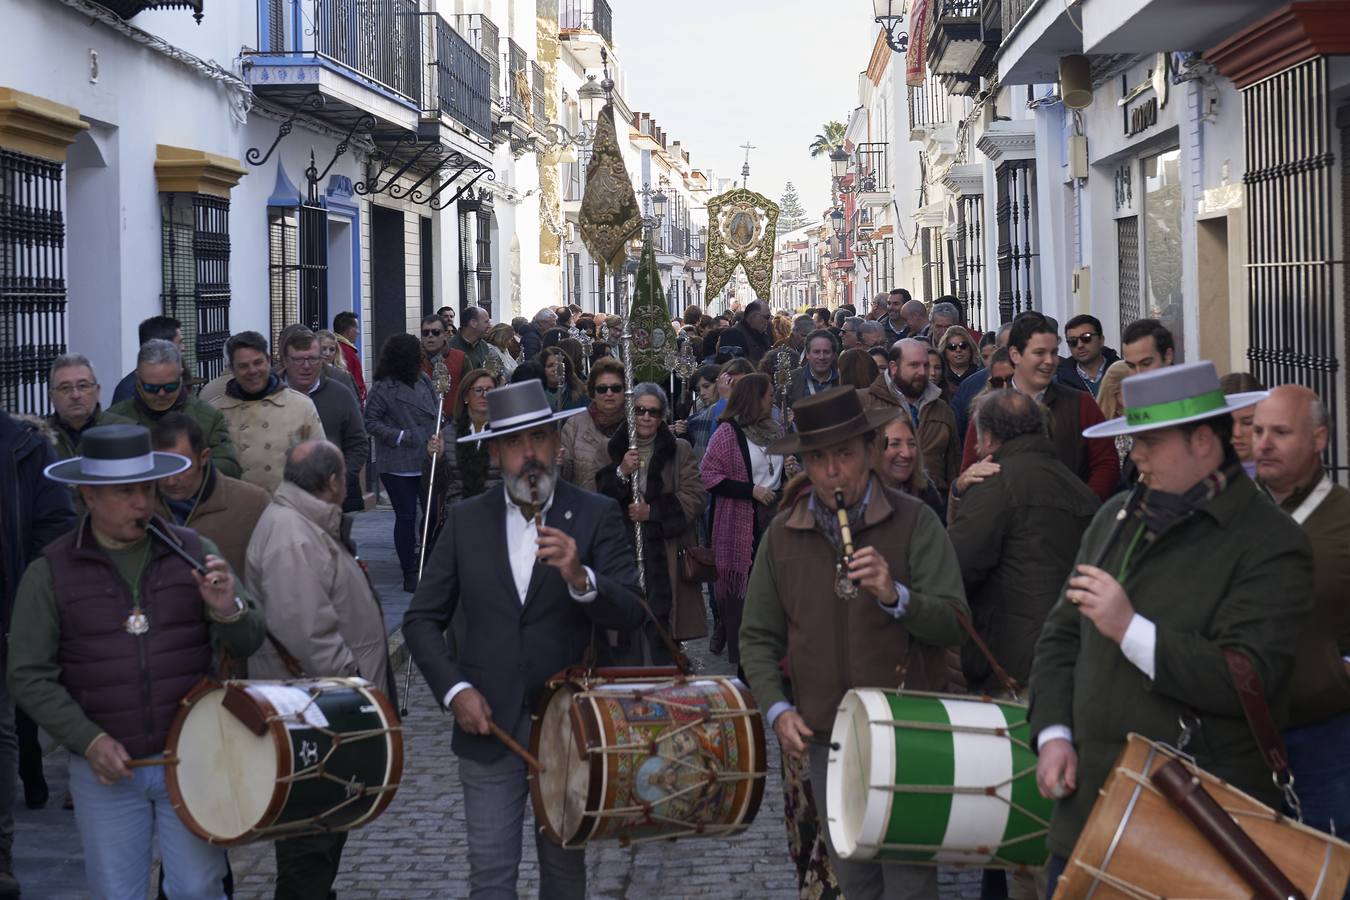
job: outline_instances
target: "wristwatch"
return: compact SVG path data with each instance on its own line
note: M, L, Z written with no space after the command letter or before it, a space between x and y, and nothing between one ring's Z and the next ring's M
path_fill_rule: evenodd
M234 598L234 609L229 615L221 615L213 608L209 608L209 613L212 619L221 624L231 624L239 620L245 613L246 607L241 598L236 595Z

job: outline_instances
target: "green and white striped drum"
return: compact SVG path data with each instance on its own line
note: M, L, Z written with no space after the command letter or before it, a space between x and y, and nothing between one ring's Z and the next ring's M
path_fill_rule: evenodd
M833 727L827 777L828 831L839 856L854 860L1014 868L1042 866L1047 860L1046 836L1052 803L1039 795L1035 780L1036 758L1030 747L1025 704L986 698L879 689L855 689L843 696Z

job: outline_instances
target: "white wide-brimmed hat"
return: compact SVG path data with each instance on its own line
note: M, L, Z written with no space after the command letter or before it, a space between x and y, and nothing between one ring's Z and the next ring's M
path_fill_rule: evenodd
M534 378L490 390L487 395L488 405L488 424L482 432L468 434L458 438L457 443L487 440L552 422L557 422L586 411L586 406L554 412L550 406L540 381Z
M136 483L155 480L180 473L191 466L191 461L181 455L153 450L149 429L131 423L90 427L81 437L79 447L82 455L51 464L43 471L47 478L57 482L75 485L108 485Z
M1266 391L1250 392L1224 395L1214 366L1209 360L1167 367L1128 377L1121 382L1122 398L1126 415L1086 428L1083 432L1085 438L1106 438L1187 424L1253 406L1268 396Z

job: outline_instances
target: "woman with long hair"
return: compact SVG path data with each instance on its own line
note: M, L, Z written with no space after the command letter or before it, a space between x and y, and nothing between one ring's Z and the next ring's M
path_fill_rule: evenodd
M489 358L496 358L500 371L500 378L504 381L510 378L519 362L520 342L513 328L508 323L498 323L490 328L485 336Z
M433 503L434 517L438 523L444 520L450 506L459 501L482 493L501 482L500 470L491 460L486 447L481 441L458 443L458 438L484 431L488 421L488 392L499 384L487 369L474 369L464 375L454 400L452 418L444 423L441 434L431 437L427 444L428 460L423 472L430 473L430 456L436 459Z
M843 351L838 360L839 384L861 390L866 390L876 378L879 373L876 363L868 351L860 347L855 347Z
M669 408L669 400L661 386L648 382L634 386L635 444L630 446L628 428L619 428L608 442L608 463L596 474L596 490L619 501L630 527L630 540L635 540L635 523L642 523L644 577L648 606L676 642L706 635L707 629L701 586L679 578L679 551L698 544L697 524L706 503L706 494L690 445L673 434L664 421ZM631 645L619 648L619 664L669 664L674 660L651 621L629 639Z
M420 480L425 449L435 430L438 407L436 392L430 377L421 370L422 352L420 341L411 334L394 334L384 342L374 373L375 382L368 395L365 416L366 429L376 440L376 469L395 510L394 544L404 575L404 591L412 592L416 588L418 563L415 547Z
M928 478L924 469L918 442L911 418L901 415L889 422L878 434L878 453L874 471L887 486L924 501L937 513L941 521L946 522L946 501Z
M583 385L573 370L574 366L571 359L560 346L545 348L539 355L538 360L543 367L545 379L544 383L545 393L554 412L586 405L587 401Z
M344 355L340 351L337 335L332 331L324 329L316 332L323 364L331 365L343 372L348 371Z
M944 395L951 395L969 375L984 367L983 359L978 349L976 340L970 331L960 325L953 325L947 329L938 345L938 349L943 361Z
M773 418L774 396L771 379L762 373L747 374L735 384L702 460L701 475L705 486L712 497L712 541L718 574L715 593L724 631L729 662L739 665L739 634L750 567L761 536L772 517L783 476L784 456L768 453L766 447L782 435L782 426Z
M1122 381L1131 374L1128 364L1121 360L1111 364L1103 377L1098 390L1098 402L1103 414L1108 420L1123 415L1123 403L1121 393ZM1123 468L1133 445L1133 438L1127 434L1115 437L1115 445L1119 463Z
M1252 430L1256 406L1250 406L1232 413L1233 425L1231 443L1248 476L1252 478L1256 478L1256 465L1252 440ZM1251 392L1264 391L1265 387L1253 376L1246 372L1234 372L1220 377L1220 386L1225 395Z

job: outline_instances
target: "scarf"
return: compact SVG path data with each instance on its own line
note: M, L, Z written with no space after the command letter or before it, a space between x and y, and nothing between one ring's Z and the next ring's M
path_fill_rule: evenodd
M607 438L613 437L621 423L625 423L625 410L621 405L611 416L607 417L600 412L596 404L592 402L588 407L588 412L596 428Z
M639 453L642 465L638 471L638 490L645 498L649 471L655 447L656 434L648 438L637 437L636 448Z
M715 585L715 595L720 600L744 597L753 555L755 508L754 500L718 496L715 503L712 527L712 545L719 577ZM724 480L751 482L751 477L741 451L736 428L731 422L720 424L714 433L703 456L700 472L705 487L710 490Z
M842 539L839 528L836 510L821 501L813 491L808 501L809 508L813 515L817 530L827 537L837 552L842 552ZM863 517L872 493L875 476L871 476L866 489L857 502L846 508L851 531L856 534L861 526Z
M782 436L784 432L780 423L771 416L767 416L757 422L741 427L748 441L761 447L765 447ZM746 480L750 480L747 475Z
M1141 552L1153 543L1165 529L1193 515L1201 506L1215 498L1237 478L1243 475L1242 466L1235 453L1230 452L1220 466L1181 495L1149 488L1145 489L1135 513L1139 526L1126 549L1118 571L1118 580L1123 581L1135 552Z
M281 389L282 385L277 375L274 373L269 375L266 385L262 391L257 393L245 392L236 379L231 379L226 386L226 392L229 396L246 401L256 401L266 398Z

